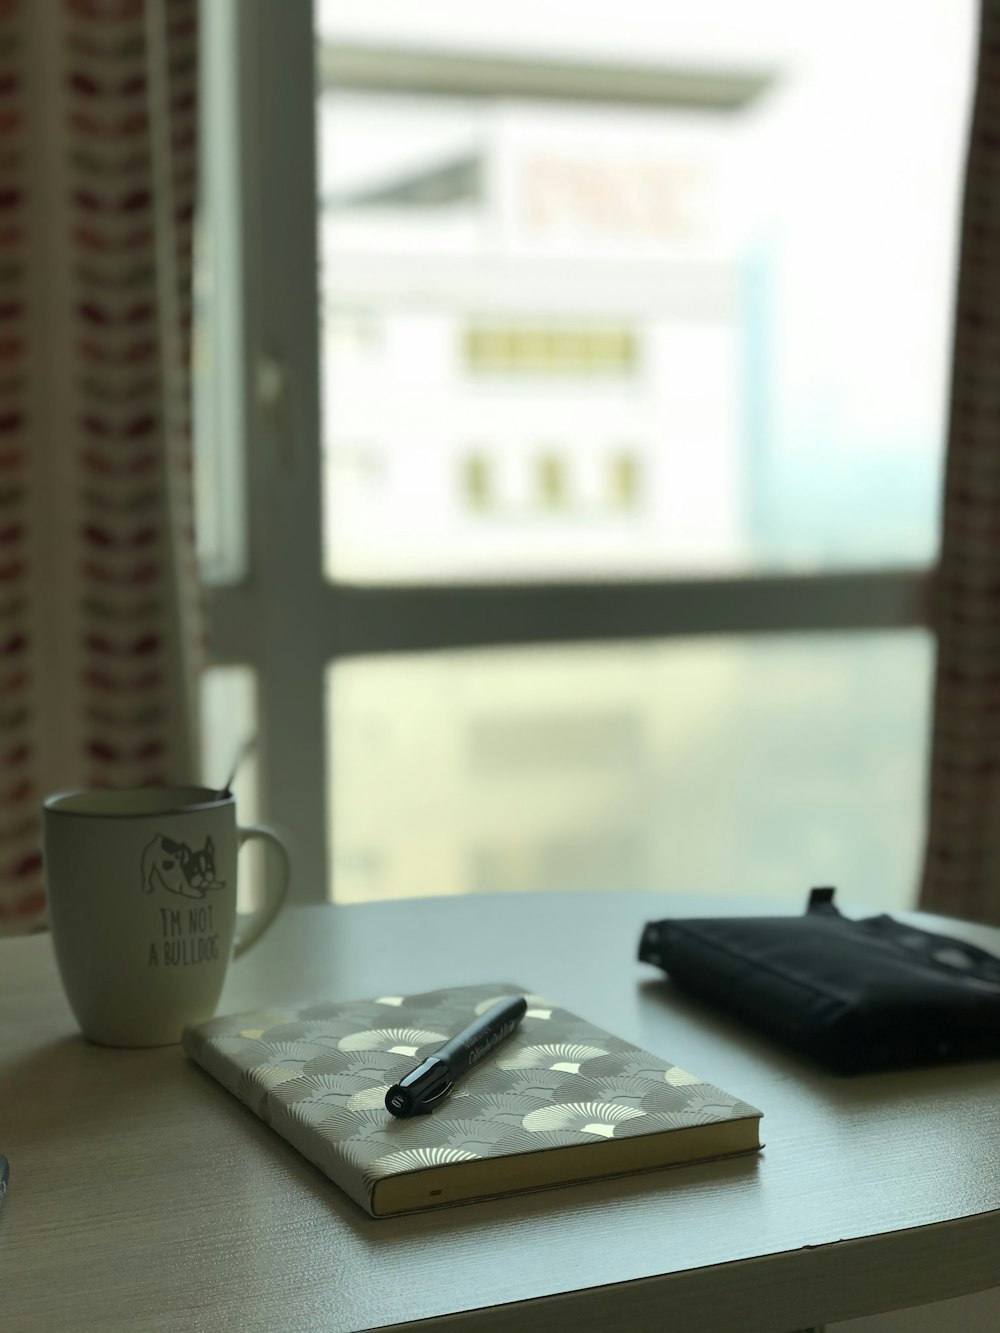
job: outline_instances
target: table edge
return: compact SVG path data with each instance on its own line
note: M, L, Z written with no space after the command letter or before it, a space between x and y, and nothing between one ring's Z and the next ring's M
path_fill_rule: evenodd
M527 1326L544 1327L552 1333L605 1333L608 1328L627 1326L631 1333L662 1333L666 1308L681 1327L697 1327L700 1333L764 1333L878 1314L976 1293L1000 1285L1000 1209L920 1226L693 1269L401 1324L377 1326L379 1333L522 1333Z

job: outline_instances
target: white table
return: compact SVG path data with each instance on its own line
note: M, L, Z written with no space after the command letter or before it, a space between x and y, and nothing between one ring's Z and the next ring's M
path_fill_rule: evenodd
M48 937L0 941L0 1147L11 1159L11 1189L0 1216L0 1322L5 1330L354 1330L398 1326L477 1333L532 1329L774 1332L956 1296L1000 1283L1000 1062L847 1080L828 1077L677 996L634 957L641 923L661 916L708 914L698 900L623 894L480 897L292 910L230 974L220 1011L324 997L345 998L487 980L509 980L543 993L764 1108L764 1154L392 1220L371 1221L295 1152L173 1047L144 1051L99 1049L80 1038L60 989ZM966 928L966 935L997 949L1000 933Z

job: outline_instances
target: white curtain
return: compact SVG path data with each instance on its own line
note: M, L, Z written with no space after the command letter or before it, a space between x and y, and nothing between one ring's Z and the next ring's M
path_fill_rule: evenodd
M921 907L960 918L1000 924L1000 3L983 0L977 80L967 162L953 356L951 406L943 513L942 549L937 584L936 624L938 639L928 833Z
M190 364L192 242L197 151L197 0L0 0L0 933L24 932L45 926L38 810L45 793L70 787L192 781L197 775L198 594L192 531Z

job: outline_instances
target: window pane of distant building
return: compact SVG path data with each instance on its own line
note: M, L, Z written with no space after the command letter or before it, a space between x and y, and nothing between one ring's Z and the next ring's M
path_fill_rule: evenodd
M808 570L928 562L935 554L959 188L971 73L973 0L852 0L819 9L785 0L597 4L584 0L484 5L318 0L317 29L326 562L329 577L375 581Z

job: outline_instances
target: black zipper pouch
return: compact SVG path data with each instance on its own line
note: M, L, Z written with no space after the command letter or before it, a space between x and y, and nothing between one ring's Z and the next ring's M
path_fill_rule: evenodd
M840 1073L857 1073L1000 1055L1000 959L968 943L919 930L882 915L857 921L843 917L833 904L834 889L813 889L805 915L798 917L664 920L647 924L640 939L639 959L660 966L679 987L788 1047Z

